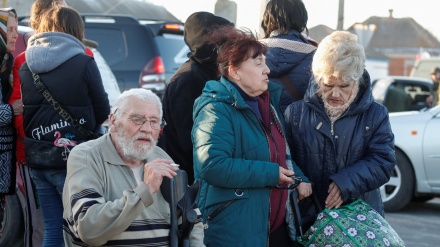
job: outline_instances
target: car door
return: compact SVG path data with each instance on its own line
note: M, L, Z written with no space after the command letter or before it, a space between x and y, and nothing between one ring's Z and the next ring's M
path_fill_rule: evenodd
M440 107L438 107L433 109L433 111L436 110L435 114L432 119L430 119L426 126L423 141L423 154L428 183L432 188L434 192L440 193L440 130Z

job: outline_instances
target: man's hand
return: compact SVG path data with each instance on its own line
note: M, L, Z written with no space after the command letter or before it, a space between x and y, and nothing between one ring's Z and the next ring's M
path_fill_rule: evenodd
M332 209L333 208L338 208L343 202L342 196L340 191L338 187L335 183L336 182L332 182L329 186L329 191L328 189L329 194L326 200L325 199L325 204L326 208Z
M16 116L18 115L22 115L23 113L23 106L22 99L19 99L15 101L11 104L13 110L13 114Z
M283 167L279 167L279 179L278 183L279 185L286 184L292 184L294 182L291 176L294 176L294 172L290 170L284 169Z
M159 190L164 176L171 178L177 175L175 171L179 169L171 165L173 162L172 160L162 159L156 159L144 165L144 177L143 181L150 189L151 193L155 193Z
M311 195L312 193L312 188L311 183L301 182L298 186L297 188L299 196L298 195L298 199L299 201Z

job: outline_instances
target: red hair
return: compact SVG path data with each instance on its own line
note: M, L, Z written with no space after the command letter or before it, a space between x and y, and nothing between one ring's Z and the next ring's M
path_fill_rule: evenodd
M252 57L253 58L266 54L267 50L267 46L264 44L258 41L257 37L249 30L241 30L231 27L225 26L227 27L221 27L213 31L210 35L210 40L212 43L219 44L217 49L218 55L217 60L219 67L219 74L227 78L229 76L228 69L230 65L236 68L240 67L241 63Z

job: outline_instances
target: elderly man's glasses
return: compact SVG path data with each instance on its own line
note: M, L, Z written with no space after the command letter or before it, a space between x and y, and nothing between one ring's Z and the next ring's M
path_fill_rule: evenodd
M291 190L296 189L302 181L302 178L300 177L292 177L292 178L294 182L293 184L289 184L277 185L276 187L277 189L286 190L284 189Z
M136 114L132 114L127 118L130 119L135 125L140 126L144 125L147 122L149 122L151 128L157 130L162 129L164 128L166 124L165 120L151 119L150 120L142 116L140 116Z

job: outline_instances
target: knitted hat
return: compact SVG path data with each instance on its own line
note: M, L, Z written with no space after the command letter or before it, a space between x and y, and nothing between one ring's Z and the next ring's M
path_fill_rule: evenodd
M14 15L17 20L17 15L15 10L12 8L0 8L0 53L5 53L7 49L6 50L7 40L7 26L8 18L10 18L10 15L12 11Z

